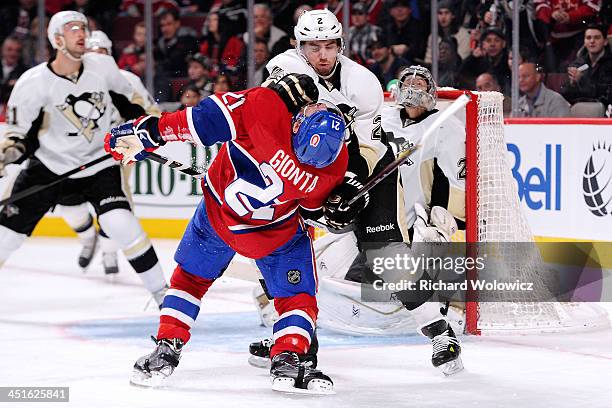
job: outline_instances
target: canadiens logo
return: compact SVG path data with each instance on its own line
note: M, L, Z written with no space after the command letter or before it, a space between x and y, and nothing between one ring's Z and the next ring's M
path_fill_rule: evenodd
M78 97L71 94L66 97L64 103L56 106L65 118L73 125L76 130L75 132L69 132L67 136L78 136L82 135L90 142L91 142L97 129L99 130L98 121L104 114L106 110L106 105L104 102L104 92L84 92Z
M320 141L320 136L317 134L313 134L310 140L310 146L315 147L317 147Z

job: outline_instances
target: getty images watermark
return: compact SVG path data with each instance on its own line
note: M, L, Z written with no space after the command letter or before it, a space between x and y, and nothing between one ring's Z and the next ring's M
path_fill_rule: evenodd
M476 271L477 274L485 270L487 254L475 257L465 256L440 256L416 255L404 253L391 256L379 256L372 258L372 272L376 275L381 276L386 273L386 277L393 276L404 276L408 278L391 281L382 278L372 281L373 290L386 291L465 291L469 290L478 291L533 291L533 282L526 282L516 278L513 282L495 279L489 280L482 278L457 280L448 274L449 272L455 274L455 278L464 275L469 271ZM423 271L427 273L428 279L414 279L423 277ZM439 279L432 279L439 276Z

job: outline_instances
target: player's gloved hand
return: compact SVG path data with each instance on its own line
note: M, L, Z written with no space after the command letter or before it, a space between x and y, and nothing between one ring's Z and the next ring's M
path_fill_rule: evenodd
M438 206L434 206L429 213L420 203L415 203L415 212L417 217L413 225L413 242L450 242L451 237L455 234L458 229L457 224L453 216L445 209Z
M347 175L344 179L343 183L335 188L331 193L324 206L324 216L327 224L334 229L343 229L353 222L358 215L369 203L369 193L367 193L349 207L347 204L363 187L362 183L358 181L356 177Z
M267 87L275 91L281 98L291 113L295 115L306 105L317 101L319 96L319 92L316 84L313 78L308 75L302 74L289 74L277 80L271 80L264 82L263 86Z
M5 167L7 165L16 162L24 154L26 149L25 146L21 140L12 138L9 137L0 141L0 177L6 176Z
M141 117L132 122L128 122L112 129L110 133L105 136L105 150L112 155L115 160L121 161L125 164L143 160L147 157L148 153L153 151L166 143L161 136L158 127L159 118L150 115Z

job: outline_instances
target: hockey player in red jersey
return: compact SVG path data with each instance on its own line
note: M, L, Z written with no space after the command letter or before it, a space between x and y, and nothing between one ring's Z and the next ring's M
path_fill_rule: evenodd
M261 87L241 92L217 94L203 100L198 106L174 113L164 113L160 118L147 116L115 128L107 137L106 148L117 159L126 162L145 159L148 152L170 141L186 141L207 145L223 142L222 147L210 167L203 183L204 197L186 230L175 255L178 264L171 279L171 288L164 300L155 351L136 362L132 382L139 385L151 385L171 374L178 363L182 347L190 338L190 328L198 315L201 299L216 278L220 277L236 253L254 259L263 275L269 290L276 299L275 306L280 317L273 328L275 344L271 351L273 389L280 391L330 393L334 384L326 375L301 363L299 357L308 351L318 311L315 297L317 284L311 237L303 221L305 214L318 218L328 194L342 182L347 167L348 155L345 145L345 124L341 114L317 102L318 91L313 79L305 75L289 74L267 88Z

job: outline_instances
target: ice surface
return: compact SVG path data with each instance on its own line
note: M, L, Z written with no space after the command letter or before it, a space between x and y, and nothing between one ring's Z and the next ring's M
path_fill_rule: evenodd
M145 311L148 295L125 260L120 259L121 272L113 285L104 278L99 254L85 275L76 265L79 247L76 239L50 238L31 238L0 271L0 386L70 386L70 403L52 406L89 407L239 408L284 407L488 407L612 407L612 330L569 335L550 335L485 338L463 337L466 372L446 379L428 362L431 346L421 336L373 337L353 337L320 331L320 368L334 379L337 395L316 397L279 394L271 391L267 372L247 365L248 343L269 335L269 330L258 325L257 315L249 295L254 283L221 277L204 299L201 313L179 367L163 389L150 390L131 387L128 380L134 360L152 350L151 334L155 334L158 312L151 306ZM173 268L172 254L177 241L155 240L156 249L168 276ZM16 407L43 407L44 403L18 403Z

